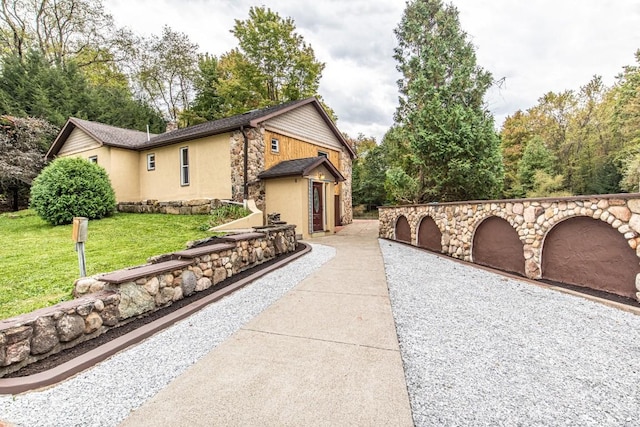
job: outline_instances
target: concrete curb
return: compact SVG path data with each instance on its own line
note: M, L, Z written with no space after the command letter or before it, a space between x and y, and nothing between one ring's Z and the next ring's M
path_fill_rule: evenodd
M311 245L300 242L304 249L284 259L254 273L224 288L154 321L140 327L101 346L47 371L23 377L0 379L0 394L16 394L53 385L81 372L86 369L106 359L122 350L147 338L198 311L208 305L245 286L258 278L283 266L295 260L311 251Z

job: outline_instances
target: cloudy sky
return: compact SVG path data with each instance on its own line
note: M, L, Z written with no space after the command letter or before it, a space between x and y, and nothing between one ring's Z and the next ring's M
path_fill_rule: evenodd
M143 35L160 34L163 25L168 25L174 30L188 34L191 40L199 44L201 51L219 55L236 46L236 38L229 32L236 19L246 20L250 6L266 5L284 17L293 17L299 32L313 48L317 58L326 64L319 92L339 117L338 128L352 136L362 134L375 137L379 142L392 123L398 97L396 63L392 56L396 41L392 30L399 24L405 5L405 0L117 0L110 0L104 4L119 26L126 26ZM504 84L491 90L486 101L499 126L505 118L519 109L525 110L536 104L538 98L548 91L577 90L596 74L602 76L606 84L612 84L624 65L634 65L634 52L640 48L640 0L485 0L451 0L460 12L461 25L476 47L479 64L493 73L496 79L506 78Z

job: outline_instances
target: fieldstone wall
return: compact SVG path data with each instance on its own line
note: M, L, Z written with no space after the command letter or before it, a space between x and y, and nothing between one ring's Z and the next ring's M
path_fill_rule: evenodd
M525 261L525 273L527 277L537 279L541 277L541 258L544 239L553 226L564 220L574 217L587 217L606 222L623 236L630 248L636 251L636 255L640 258L640 194L619 194L615 195L581 196L564 198L551 198L464 202L384 207L379 209L379 234L381 238L396 239L396 223L401 216L407 219L410 229L410 244L418 245L416 237L422 219L427 216L433 219L441 232L441 252L452 257L472 262L472 245L475 231L482 221L492 216L504 219L515 229L523 245ZM636 285L640 291L640 276L636 280ZM577 239L587 239L589 236L576 236ZM636 296L640 299L640 292Z
M280 255L294 251L297 245L294 225L283 225L260 229L260 233L252 233L254 237L233 242L234 248L219 249L220 244L196 246L190 249L211 250L196 256L190 255L189 250L152 257L150 265L159 265L171 260L191 260L190 264L180 268L171 269L160 273L135 277L136 270L144 266L133 267L119 272L129 272L135 279L112 283L106 279L110 274L76 280L74 287L74 296L80 297L96 291L105 290L115 291L120 295L119 312L119 319L122 320L155 310L197 292L205 290L238 273L270 260ZM194 245L208 242L195 242ZM214 238L217 240L225 240L225 238Z
M119 309L120 295L111 291L103 291L65 302L27 314L0 321L0 377L9 373L14 372L27 365L74 346L99 335L119 323Z
M345 182L340 183L341 189L341 198L344 206L341 218L342 225L351 224L353 221L352 192L352 160L349 154L345 150L341 150L340 157L341 172L345 179Z
M221 206L222 202L217 199L212 199L204 198L202 199L170 201L161 202L157 200L146 200L135 202L119 202L116 209L120 212L133 213L157 213L183 215L209 214L211 210Z
M252 128L248 128L244 130L248 140L248 183L249 199L254 199L258 208L264 211L265 205L265 189L264 182L258 180L258 174L264 170L265 164L265 152L264 129ZM244 189L244 134L240 131L235 131L230 138L231 168L232 194L232 200L243 203Z
M233 235L193 243L184 251L152 257L146 265L76 280L73 291L75 299L27 314L0 321L0 378L29 364L93 338L136 317L145 315L194 293L205 290L238 273L295 250L297 243L294 225L280 225L271 227L263 227L256 232ZM147 275L142 272L151 270L156 271ZM126 279L118 282L118 276Z

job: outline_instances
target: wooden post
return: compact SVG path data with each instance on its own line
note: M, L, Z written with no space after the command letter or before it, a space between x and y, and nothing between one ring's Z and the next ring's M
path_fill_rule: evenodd
M80 274L80 277L86 277L86 265L84 243L87 239L88 229L88 218L82 217L73 217L72 239L76 242L76 251L78 254L78 258Z

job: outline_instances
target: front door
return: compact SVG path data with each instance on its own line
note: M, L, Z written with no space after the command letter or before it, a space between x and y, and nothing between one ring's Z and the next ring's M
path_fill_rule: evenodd
M313 232L323 231L324 208L323 205L323 183L319 182L313 182L312 185L312 201L311 201L313 205L312 209L313 221Z

